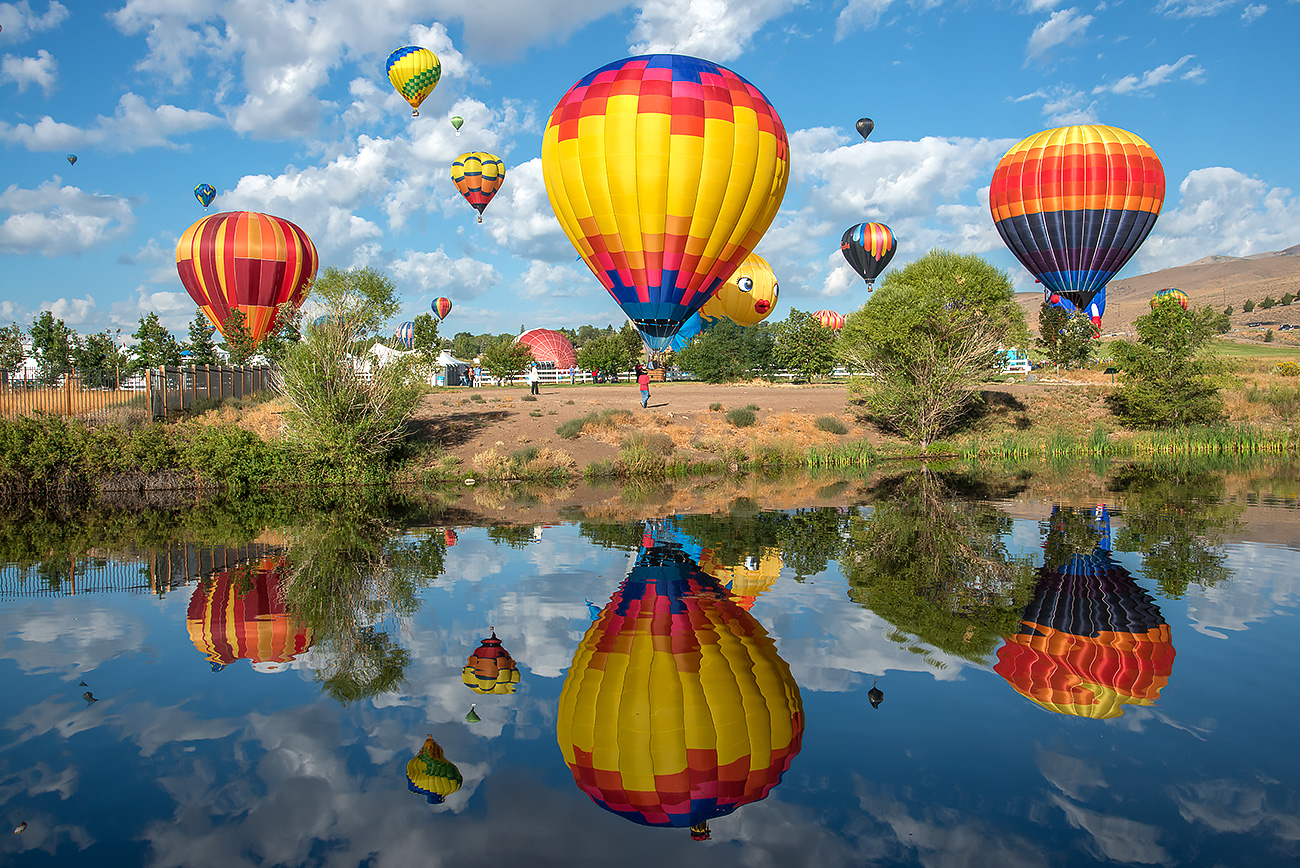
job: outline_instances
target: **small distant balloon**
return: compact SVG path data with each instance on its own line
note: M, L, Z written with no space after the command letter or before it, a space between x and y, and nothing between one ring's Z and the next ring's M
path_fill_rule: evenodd
M451 119L451 124L456 132L455 133L456 137L460 135L460 130L463 124L463 118L460 116L453 116Z
M866 140L874 129L874 123L872 119L863 117L859 119L856 124L856 128L863 140Z
M194 190L194 194L197 200L207 209L216 196L216 190L212 185L204 183L197 186Z
M431 304L432 312L437 315L440 321L445 321L452 308L452 302L447 297L440 297L433 300Z
M885 696L874 681L873 686L868 692L868 700L873 708L879 708Z
M75 154L68 154L66 158L70 165L75 165L78 159Z

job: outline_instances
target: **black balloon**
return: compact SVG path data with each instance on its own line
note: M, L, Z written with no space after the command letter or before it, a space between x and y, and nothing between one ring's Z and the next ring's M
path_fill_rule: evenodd
M865 141L874 129L874 122L869 118L860 118L856 124L856 129Z

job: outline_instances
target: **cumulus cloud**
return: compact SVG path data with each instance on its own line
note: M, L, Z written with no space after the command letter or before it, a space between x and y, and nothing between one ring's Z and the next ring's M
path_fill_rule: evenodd
M495 287L501 281L501 275L494 266L468 257L453 259L440 247L434 252L410 251L402 258L392 263L390 267L399 283L404 283L411 287L415 294L426 296L449 289L454 289L457 299L472 299Z
M1139 75L1129 74L1112 83L1099 85L1092 90L1093 94L1109 92L1120 95L1140 93L1171 81L1191 81L1199 83L1203 82L1205 77L1205 69L1198 65L1186 68L1189 63L1194 59L1194 55L1186 55L1171 64L1162 64Z
M155 312L161 322L170 332L183 333L194 316L196 305L186 291L150 291L140 285L134 297L112 304L109 319L113 325L127 331L134 331L142 317Z
M1042 114L1054 125L1066 125L1096 123L1098 117L1096 100L1090 100L1085 92L1066 86L1057 86L1037 90L1012 99L1013 103L1037 99L1043 101Z
M6 55L0 62L0 81L12 81L17 84L19 92L25 91L28 86L35 85L41 88L47 97L52 93L57 79L57 62L47 50L39 49L35 57L21 57Z
M520 297L531 299L569 298L583 296L591 292L593 278L589 270L583 265L553 264L537 261L533 261L525 271L521 278L516 291Z
M552 262L572 262L576 254L554 213L545 189L540 158L535 158L508 170L507 182L497 194L492 203L493 219L484 226L496 243L518 256L539 258Z
M769 21L797 6L800 0L671 0L649 0L641 6L630 38L636 41L629 47L632 54L663 52L680 53L724 61L736 58L748 48L754 34Z
M92 125L82 128L56 121L48 115L36 123L10 125L0 120L0 140L21 145L32 151L59 151L79 148L93 145L107 151L133 152L147 147L179 147L170 140L174 136L182 136L209 128L221 122L220 118L207 112L181 108L168 104L151 107L138 95L128 92L122 96L112 117L98 116Z
M57 28L70 14L66 6L55 0L50 1L44 14L38 14L32 11L29 0L19 0L15 3L0 3L0 24L4 29L7 40L24 41L33 34Z
M1209 167L1190 171L1179 186L1179 200L1173 208L1167 205L1138 254L1142 272L1185 264L1210 254L1241 256L1281 249L1295 244L1300 235L1300 200L1287 188L1269 186L1263 181L1228 167Z
M80 253L128 234L135 225L132 201L126 198L87 193L74 186L61 186L57 178L31 190L12 186L0 194L0 253L39 254L49 257Z
M96 318L98 313L94 298L88 294L80 299L67 299L61 297L52 302L42 302L38 309L42 311L47 310L51 311L54 317L63 321L70 326L74 326L91 321Z
M1047 60L1053 48L1076 40L1081 37L1094 18L1090 15L1080 15L1074 7L1052 13L1048 20L1039 24L1034 30L1029 39L1026 51L1026 64L1031 60L1042 62Z

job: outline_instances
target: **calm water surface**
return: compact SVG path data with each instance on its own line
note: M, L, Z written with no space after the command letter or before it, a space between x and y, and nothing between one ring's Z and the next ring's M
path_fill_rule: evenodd
M451 515L417 525L359 506L215 543L186 523L169 544L107 550L30 516L5 531L9 563L0 572L0 860L6 865L292 866L729 865L1284 865L1300 860L1300 749L1296 749L1300 522L1292 468L1239 475L1130 468L1072 484L918 471L822 488L821 506L772 512L736 498L714 514L668 514L656 507L569 511L540 525L479 527Z

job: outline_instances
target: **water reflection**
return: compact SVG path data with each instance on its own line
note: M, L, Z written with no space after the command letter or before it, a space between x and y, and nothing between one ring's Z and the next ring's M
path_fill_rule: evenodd
M425 796L429 804L442 804L448 796L458 791L463 783L463 777L456 765L446 759L442 748L430 734L416 756L409 760L406 766L406 774L409 791Z
M1093 510L1054 506L1044 546L1046 560L1031 602L1025 609L1019 632L1006 638L994 669L1018 692L1044 708L1057 713L1102 719L1122 716L1125 704L1154 705L1170 676L1175 655L1170 630L1152 598L1137 584L1127 570L1112 561L1110 516L1106 506L1099 505ZM1086 555L1077 549L1088 543L1092 544Z
M761 624L729 595L715 578L701 571L679 528L669 523L648 523L632 569L580 643L560 695L556 738L577 785L598 805L631 821L648 826L688 827L696 840L709 838L708 822L769 795L799 751L805 721L799 687Z
M284 671L293 659L305 652L312 643L312 634L308 626L288 613L285 606L283 559L267 558L255 564L248 564L216 573L197 583L192 594L186 619L191 641L210 663L213 672L218 672L237 660L244 659L251 661L254 671L267 673Z
M463 671L463 682L470 689L477 693L488 695L494 694L505 695L514 693L520 678L517 665L493 630L491 637L482 640L479 646L470 656Z

